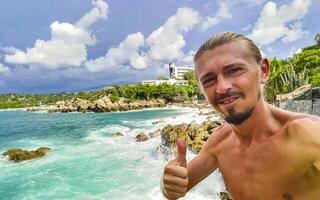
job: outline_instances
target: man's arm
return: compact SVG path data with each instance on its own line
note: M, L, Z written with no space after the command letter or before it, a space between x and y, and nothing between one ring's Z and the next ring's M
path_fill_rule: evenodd
M199 153L193 160L191 160L187 166L188 176L189 180L188 185L188 191L200 182L214 171L217 167L217 160L215 156L211 154L209 150L210 146L208 142L206 144Z
M162 182L162 191L165 196L169 199L176 199L182 197L192 188L215 170L218 166L217 159L215 155L215 151L216 147L224 137L225 133L228 132L229 127L220 126L209 138L198 155L187 165L185 159L185 150L181 150L181 146L178 140L178 154L177 158L169 162L165 167Z

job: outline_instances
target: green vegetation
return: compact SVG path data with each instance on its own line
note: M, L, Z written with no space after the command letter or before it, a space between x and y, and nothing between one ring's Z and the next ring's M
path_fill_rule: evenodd
M280 59L274 58L270 60L270 74L269 79L267 83L264 88L264 96L268 102L274 102L277 94L283 94L288 93L292 91L297 88L310 83L314 87L320 87L320 34L319 32L315 38L317 44L303 48L301 52L288 59Z
M54 105L58 101L67 100L71 100L76 98L80 98L84 100L94 101L104 96L108 96L112 102L118 101L122 97L129 99L129 101L133 102L137 100L147 100L159 98L162 98L170 102L176 102L188 100L191 100L191 98L199 93L198 88L190 85L188 86L183 86L163 84L158 86L138 84L137 85L121 86L117 86L109 87L105 89L91 92L66 93L54 94L6 94L0 95L0 109L11 108L18 108L35 106L46 105Z
M157 80L168 80L169 78L167 76L163 75L159 75L157 78Z

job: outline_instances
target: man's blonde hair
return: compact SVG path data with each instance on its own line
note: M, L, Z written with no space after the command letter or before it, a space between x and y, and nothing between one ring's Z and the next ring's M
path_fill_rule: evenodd
M262 60L262 57L260 51L257 46L256 46L252 40L240 34L233 32L223 32L212 37L203 44L198 50L194 57L194 62L196 62L201 55L206 51L211 50L219 46L235 41L244 41L246 44L248 51L255 59L258 64L260 64Z

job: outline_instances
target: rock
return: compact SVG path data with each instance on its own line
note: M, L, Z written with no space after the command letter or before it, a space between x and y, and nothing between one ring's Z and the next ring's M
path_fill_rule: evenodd
M95 104L94 110L97 112L102 112L107 111L109 110L110 112L110 106L107 106L107 105L104 100L100 99L99 99L95 101L94 102L94 106Z
M283 94L279 95L276 96L276 100L281 101L300 100L304 100L311 99L312 97L312 86L310 85L305 85L301 87L296 89L293 91L287 94Z
M138 142L147 141L149 138L147 134L146 136L146 134L142 132L140 133L136 136L136 141Z
M87 100L83 100L79 98L77 98L71 101L62 101L56 102L56 106L54 108L50 108L47 112L77 112L75 111L82 112L108 112L123 111L155 107L163 107L166 105L164 100L160 99L159 100L141 101L131 102L127 99L122 97L116 102L111 102L110 98L107 96L103 96L103 97L96 100L92 102Z
M50 148L46 147L41 147L36 150L30 150L32 151L25 150L18 148L14 148L10 149L2 154L4 156L8 156L9 160L11 160L15 162L20 162L26 160L28 160L44 156L47 152L51 150Z
M189 124L171 125L165 126L161 131L161 140L162 140L161 144L170 148L175 148L177 138L181 138L185 139L188 148L195 153L198 153L209 137L214 131L214 130L222 124L220 121L206 121L201 124L198 124L194 121Z
M111 135L115 136L124 136L124 134L120 132L116 132Z
M152 122L152 124L156 124L163 123L166 121L164 119L160 119L160 120Z
M161 132L161 130L159 129L153 132L151 132L148 134L150 138L152 138L160 136Z
M87 100L83 100L79 98L77 98L72 102L72 106L71 107L76 109L76 111L81 112L87 112L90 110L88 109L91 105L91 102Z

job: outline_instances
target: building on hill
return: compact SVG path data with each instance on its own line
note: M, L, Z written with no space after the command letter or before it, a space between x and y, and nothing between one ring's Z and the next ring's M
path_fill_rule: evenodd
M185 73L189 71L189 70L193 70L193 68L191 67L179 67L174 65L174 63L169 63L169 77L173 79L174 78L179 79L183 79L184 72Z
M176 85L188 85L188 81L186 80L182 80L170 79L168 80L145 80L141 82L144 85L157 85L155 86L163 84Z

